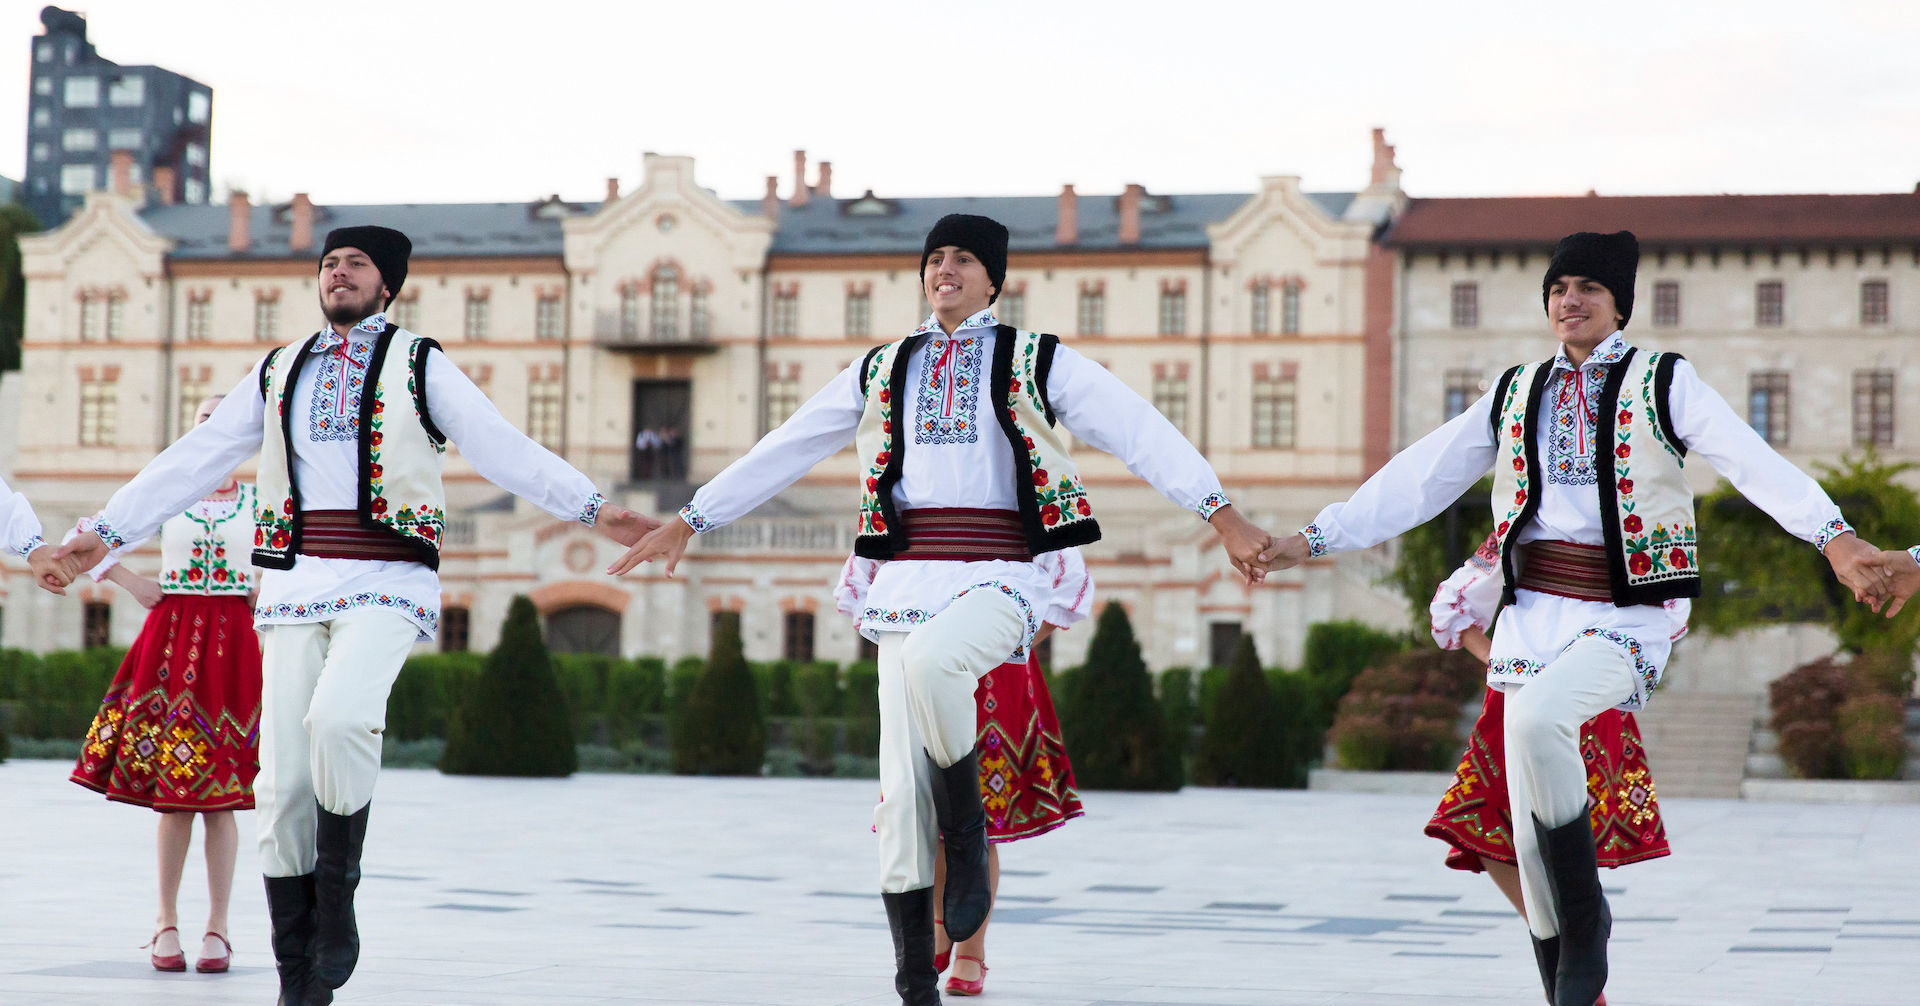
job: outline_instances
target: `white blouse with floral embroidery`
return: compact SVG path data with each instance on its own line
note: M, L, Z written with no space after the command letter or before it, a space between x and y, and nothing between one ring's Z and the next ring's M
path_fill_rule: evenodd
M202 595L247 595L257 583L251 561L254 532L253 505L257 495L252 485L241 484L232 497L202 499L163 525L160 532L162 569L157 582L164 593ZM88 573L97 583L120 561L120 557L142 545L143 541L130 541Z

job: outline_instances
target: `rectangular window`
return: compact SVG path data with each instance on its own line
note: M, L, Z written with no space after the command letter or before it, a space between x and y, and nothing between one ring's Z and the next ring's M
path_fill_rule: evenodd
M541 340L557 340L561 338L561 324L562 318L561 301L558 296L540 296L536 302L535 337Z
M1761 281L1756 286L1755 309L1756 325L1760 327L1781 327L1784 323L1784 285L1782 281Z
M692 340L704 340L710 337L711 331L711 319L709 305L709 294L704 288L696 287L690 297L689 324L689 335Z
M1293 378L1266 378L1256 377L1253 383L1252 406L1253 410L1252 439L1254 448L1292 449L1296 442L1295 419L1296 390Z
M1016 328L1024 328L1026 323L1025 313L1025 295L1023 291L1005 293L999 299L996 306L996 313L1003 323Z
M185 149L184 160L190 167L205 167L207 160L207 148L198 144L188 144Z
M184 202L191 204L205 204L207 195L207 184L200 179L188 178L182 184Z
M659 341L676 341L679 337L679 301L680 283L677 270L670 266L660 266L654 273L651 284L649 331L653 339Z
M107 91L108 105L115 107L137 107L145 103L145 77L131 75L125 75L110 80Z
M100 340L102 332L105 312L105 298L96 295L84 294L80 297L79 337L81 342L91 342Z
M1860 323L1865 326L1879 326L1889 324L1889 285L1887 280L1870 280L1862 283L1860 289Z
M871 301L870 292L863 290L855 291L849 290L846 295L845 306L845 334L851 337L869 336L871 327Z
M1270 307L1270 286L1264 282L1258 282L1250 288L1250 331L1255 334L1268 334L1271 330Z
M143 131L137 128L116 128L108 131L107 142L109 150L137 150L141 148L143 140Z
M98 107L100 98L99 89L99 78L92 76L74 76L66 79L64 91L64 99L66 106L75 108Z
M277 341L278 321L278 300L263 297L256 300L254 316L254 336L256 341L265 342Z
M388 310L389 320L398 327L410 331L417 331L419 310L417 296L407 296L395 300Z
M118 341L124 337L125 294L113 293L107 296L105 302L105 334L107 341Z
M622 341L632 341L638 339L640 332L640 291L636 285L629 283L620 289L619 300L619 336Z
M1749 374L1748 423L1773 447L1786 447L1789 443L1790 417L1790 374L1780 371L1762 371Z
M1451 286L1451 327L1456 328L1477 328L1479 323L1478 286L1477 282L1457 282Z
M1152 389L1152 401L1157 410L1184 434L1187 430L1189 391L1187 378L1179 376L1159 376L1154 379Z
M85 603L83 610L83 648L88 649L102 648L110 645L111 613L111 603L106 601L90 601Z
M1680 290L1678 281L1659 281L1654 284L1654 325L1661 327L1674 327L1680 324Z
M558 451L562 445L562 435L564 424L564 400L561 378L530 378L528 388L528 409L526 429L528 436L552 450Z
M1104 295L1102 291L1094 290L1081 290L1078 303L1077 332L1082 335L1104 335Z
M1178 335L1186 333L1186 294L1180 290L1163 290L1160 295L1159 306L1159 335Z
M175 432L176 436L193 429L196 424L195 419L200 403L209 397L210 391L207 382L184 380L179 384L177 426Z
M192 342L206 342L210 334L210 300L189 300L186 309L185 339Z
M49 159L51 154L50 145L45 142L34 142L31 147L32 159L36 161L45 161Z
M449 606L442 610L439 625L439 643L442 652L464 652L470 649L470 609L465 607Z
M1452 419L1463 412L1486 391L1487 383L1481 371L1469 369L1448 369L1445 374L1445 396L1444 407L1445 419Z
M1281 317L1281 334L1298 334L1300 330L1300 286L1295 283L1288 283L1282 286Z
M1857 446L1868 446L1885 449L1893 447L1895 427L1895 374L1890 370L1860 370L1854 372L1853 405L1853 443Z
M776 291L773 307L771 334L775 336L792 336L797 335L798 289Z
M466 298L463 330L465 339L471 341L487 339L490 314L490 301L487 296L477 293L469 293Z
M86 128L69 128L62 131L62 150L69 152L87 152L96 150L98 146L99 135L97 130Z
M801 391L798 378L769 378L767 385L767 408L769 428L777 427L785 422L798 408L801 403Z
M1212 622L1209 626L1209 658L1211 667L1225 667L1230 664L1234 652L1237 648L1242 634L1242 627L1240 622Z
M117 442L117 389L112 383L96 380L82 380L80 391L80 408L79 441L81 446L114 446Z
M47 96L53 94L53 77L42 76L34 79L33 88L34 94L43 96Z
M786 660L796 662L811 662L814 658L814 616L811 612L793 611L785 613L783 620L783 655Z
M190 92L188 96L188 106L187 117L193 124L206 124L210 118L211 95L207 92Z

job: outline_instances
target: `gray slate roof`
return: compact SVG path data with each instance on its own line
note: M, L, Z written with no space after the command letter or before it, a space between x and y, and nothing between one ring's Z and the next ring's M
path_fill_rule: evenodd
M775 255L918 254L926 233L940 216L954 212L980 213L1008 225L1012 252L1119 250L1117 197L1092 193L1078 198L1079 242L1065 247L1054 243L1058 206L1057 196L914 198L887 201L896 211L884 216L844 212L858 199L815 199L802 208L782 205L770 253ZM542 202L515 203L384 204L316 206L315 247L332 227L373 222L403 230L413 240L415 257L560 256L563 242L560 217L539 213ZM229 209L225 204L150 206L139 215L158 233L177 242L172 256L179 259L296 258L289 250L290 216L287 206L254 206L251 211L251 250L238 256L228 250ZM1207 247L1206 226L1225 219L1252 197L1250 193L1152 195L1150 201L1164 200L1164 208L1142 212L1140 249L1193 249ZM1308 198L1337 220L1354 198L1354 193L1308 193ZM730 205L749 215L761 214L760 200L733 200ZM601 203L565 203L572 216L598 211Z

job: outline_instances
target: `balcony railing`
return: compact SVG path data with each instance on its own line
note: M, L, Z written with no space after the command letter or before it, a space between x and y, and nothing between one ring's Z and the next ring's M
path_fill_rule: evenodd
M855 524L850 520L810 518L791 518L748 519L699 535L699 549L716 551L830 554L844 556L852 551Z
M637 324L623 320L619 311L596 312L593 328L593 342L608 349L644 351L709 352L717 348L707 331L695 336L690 325L677 325L670 331L658 331L648 324L645 318L639 319Z

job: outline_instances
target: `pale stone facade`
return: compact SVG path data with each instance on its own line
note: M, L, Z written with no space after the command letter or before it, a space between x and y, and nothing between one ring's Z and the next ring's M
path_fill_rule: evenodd
M272 345L294 341L316 326L316 240L334 225L381 221L410 232L417 247L396 320L437 340L507 415L633 508L664 514L871 345L903 335L923 317L916 273L920 237L939 211L968 208L1006 219L1015 232L1003 312L1025 327L1057 332L1167 412L1213 460L1231 496L1259 523L1289 529L1358 483L1386 441L1358 418L1388 408L1387 387L1367 360L1388 358L1384 318L1366 302L1376 229L1403 203L1391 150L1377 139L1374 179L1363 193L1303 193L1294 177L1263 178L1257 192L1235 196L1155 196L1136 186L1115 197L926 200L834 199L827 174L784 199L728 202L697 186L692 159L648 155L639 187L595 205L547 202L474 206L321 207L300 196L284 207L142 207L137 192L97 193L67 225L22 243L29 286L13 485L31 497L55 533L91 510L177 435L200 395L227 391ZM712 610L740 610L750 658L775 659L807 634L819 659L853 660L861 643L833 608L828 589L850 547L855 498L848 450L741 524L702 537L674 580L650 567L620 581L599 572L618 551L602 539L511 502L455 457L447 468L452 520L442 570L446 607L468 612L467 645L489 647L512 594L530 593L567 644L673 657L706 650ZM1207 528L1137 481L1118 462L1085 448L1080 460L1108 537L1087 550L1102 596L1128 605L1152 666L1205 665L1229 626L1249 629L1269 662L1296 663L1308 624L1355 615L1398 628L1404 616L1374 583L1385 557L1316 564L1260 591L1237 584ZM142 611L114 589L81 583L73 593L105 611L44 595L9 566L5 644L41 649L77 646L90 630L126 643L137 631ZM670 432L685 456L640 457L634 441L643 431ZM1053 658L1063 666L1080 659L1089 631L1061 634Z

